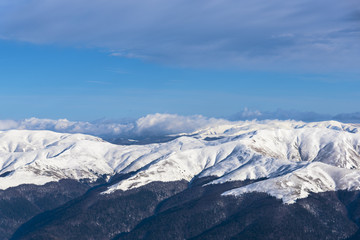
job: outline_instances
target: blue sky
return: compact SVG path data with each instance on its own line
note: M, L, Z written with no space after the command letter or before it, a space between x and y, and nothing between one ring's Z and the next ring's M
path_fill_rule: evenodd
M158 0L140 1L56 0L52 1L38 0L17 1L3 0L0 4L0 119L19 119L31 117L48 118L66 118L76 120L91 120L101 118L135 118L151 113L174 113L184 115L200 114L217 117L229 116L245 108L263 111L274 111L279 108L332 114L359 111L360 89L360 7L357 1L270 1L259 0L251 1L190 1L178 0L172 1Z

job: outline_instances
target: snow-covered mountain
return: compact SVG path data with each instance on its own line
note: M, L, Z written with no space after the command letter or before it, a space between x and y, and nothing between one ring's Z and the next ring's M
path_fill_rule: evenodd
M199 130L193 133L183 134L173 141L157 144L123 146L109 143L99 138L81 134L68 134L45 131L13 130L0 132L0 189L5 189L23 184L35 184L40 185L62 179L87 179L94 181L101 177L108 180L116 174L132 173L129 177L109 187L103 194L108 194L118 190L129 190L157 181L168 182L180 180L191 181L195 178L212 176L217 178L208 184L217 184L231 181L258 180L257 182L222 193L237 196L247 192L265 192L288 203L294 203L297 199L306 197L311 193L339 190L360 190L360 138L359 125L339 123L334 121L310 123L290 121L252 121L250 122L235 122Z

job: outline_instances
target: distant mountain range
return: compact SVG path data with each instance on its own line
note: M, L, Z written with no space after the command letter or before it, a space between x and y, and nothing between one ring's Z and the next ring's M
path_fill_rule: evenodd
M325 121L332 120L349 123L360 123L360 112L347 113L333 114L334 115L328 114L324 114L310 111L306 111L288 110L279 109L275 111L266 111L250 110L246 108L245 109L237 113L227 117L227 119L234 120L251 120L255 119L260 120L274 119L283 120L289 120L289 119L293 120L309 122L320 121Z
M118 143L129 143L125 145L113 144L91 135L62 133L38 130L9 130L0 132L0 239L343 239L360 237L360 197L360 125L329 121L308 123L293 121L268 120L245 122L223 122L192 132L144 140L120 139Z

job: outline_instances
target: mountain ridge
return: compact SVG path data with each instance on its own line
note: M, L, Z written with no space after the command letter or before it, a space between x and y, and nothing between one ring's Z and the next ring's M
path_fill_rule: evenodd
M340 190L358 190L360 185L360 137L358 124L345 124L334 121L308 123L293 121L267 121L251 121L228 123L178 135L173 141L143 145L114 145L96 137L80 134L66 134L47 131L11 130L0 132L0 156L2 160L0 171L0 188L3 189L29 183L42 185L49 182L67 179L96 181L101 176L108 180L116 174L136 173L124 180L109 187L103 194L109 194L118 190L127 190L142 186L154 181L167 182L185 180L189 182L195 177L217 177L210 184L217 184L229 181L240 181L264 178L265 180L246 186L228 191L224 195L231 194L237 196L243 193L257 191L264 192L283 200L284 203L294 203L297 199L306 197L311 193Z

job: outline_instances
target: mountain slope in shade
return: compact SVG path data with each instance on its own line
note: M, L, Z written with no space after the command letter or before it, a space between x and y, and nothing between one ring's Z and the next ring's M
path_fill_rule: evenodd
M4 190L0 190L0 239L4 240L9 239L16 229L20 227L24 223L28 221L35 216L41 213L58 207L75 198L84 194L92 186L85 183L81 183L74 180L61 180L58 182L51 182L44 185L24 185Z
M86 194L55 209L38 215L17 229L11 239L15 240L36 239L54 240L59 239L155 239L241 239L301 239L312 240L323 239L336 240L359 236L359 221L360 214L359 191L341 191L310 194L308 198L300 199L295 204L284 204L279 200L264 193L246 193L239 197L227 196L221 196L222 192L235 187L240 187L253 181L237 181L201 186L211 178L197 178L189 185L185 181L165 182L155 182L126 191L117 191L111 194L99 194L103 187L90 189Z
M258 122L240 122L203 129L190 134L184 134L172 141L158 144L123 146L111 144L95 137L79 134L63 134L46 131L34 131L16 130L0 132L0 190L28 183L39 184L66 179L88 179L92 182L101 177L109 180L113 175L132 173L129 177L109 187L103 194L109 194L119 190L123 191L140 187L152 182L168 182L185 180L191 182L194 178L211 177L216 178L208 184L217 184L234 181L265 179L239 188L230 189L222 194L238 196L247 192L264 192L281 199L286 203L294 203L297 199L306 197L311 193L339 190L353 190L360 189L360 135L358 125L340 123L335 121L312 123L289 121L270 121Z

